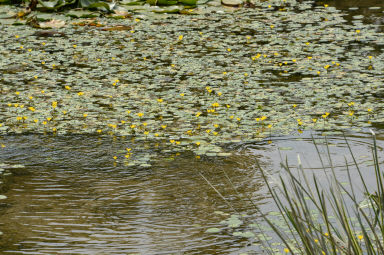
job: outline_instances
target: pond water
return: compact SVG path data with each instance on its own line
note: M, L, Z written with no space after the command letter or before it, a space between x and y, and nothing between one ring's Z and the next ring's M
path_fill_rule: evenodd
M226 179L226 173L240 193L246 194L265 211L273 210L273 205L269 198L264 181L255 164L256 160L273 175L280 173L280 162L287 156L290 165L296 165L297 153L301 153L304 166L314 171L320 168L311 138L311 130L284 136L273 135L264 140L230 143L222 147L232 155L225 157L198 157L190 151L161 151L151 142L144 140L132 141L129 136L100 136L91 134L44 134L28 134L33 128L15 127L15 133L24 128L23 134L7 134L2 136L0 143L7 145L0 152L0 162L25 165L25 171L13 177L5 200L0 200L0 230L3 234L0 240L0 253L5 254L237 254L244 252L259 254L253 240L233 236L230 228L214 234L206 233L207 228L222 227L220 223L234 213L200 175L204 175L231 203L239 213L246 213L247 222L260 221L251 205L237 196ZM381 1L338 1L317 1L318 6L329 4L345 12L345 19L352 24L359 23L382 25L384 5ZM359 131L346 133L359 164L368 169L372 163L370 150L372 142L369 132L364 128ZM145 153L137 157L151 157L150 167L131 167L120 159L114 160L117 151L137 147L144 148ZM343 136L328 136L337 173L341 178L345 178L344 155L348 155ZM384 138L380 134L380 121L375 126L378 137L378 148L381 153L384 147ZM107 103L99 98L95 102L103 105L107 114L111 112ZM3 121L9 117L4 108L1 112ZM7 79L20 71L16 65L14 73L7 73ZM380 46L373 43L378 54L382 54ZM60 76L51 78L64 84ZM77 130L71 124L62 128ZM136 160L141 164L147 164L149 160ZM314 137L321 139L321 133L313 133ZM157 82L166 84L162 75ZM91 119L90 126L99 120ZM165 63L169 65L169 59L161 59ZM185 73L181 80L186 79L189 74ZM379 104L381 98L371 101ZM279 87L286 82L279 80ZM173 126L170 120L166 125ZM22 81L32 84L28 79ZM66 121L65 117L56 118ZM364 94L359 100L364 101Z
M236 254L240 251L251 251L256 249L247 238L233 237L230 228L215 234L204 233L208 228L221 227L220 221L224 220L234 213L200 176L200 171L227 198L238 212L247 214L248 221L256 222L259 220L251 206L245 201L238 198L224 176L227 173L239 192L250 196L254 202L266 211L270 210L274 207L268 197L263 179L255 166L256 158L260 161L263 168L276 175L279 171L279 162L287 157L291 166L297 165L296 154L300 153L305 167L317 173L321 167L310 136L307 132L300 137L285 137L273 139L272 143L244 144L233 147L234 155L224 160L201 161L187 155L181 155L173 160L164 161L146 169L135 169L115 166L109 150L121 141L82 136L57 137L35 136L8 136L3 139L10 145L0 156L2 162L18 162L26 165L25 172L13 177L11 188L6 194L8 198L0 203L0 227L4 234L1 240L1 250L3 254L206 254ZM349 136L349 142L362 169L372 165L370 149L372 142L368 132ZM328 137L335 167L341 178L345 180L345 170L344 155L348 155L343 137ZM379 137L379 153L384 149L384 141ZM326 153L323 147L322 156Z

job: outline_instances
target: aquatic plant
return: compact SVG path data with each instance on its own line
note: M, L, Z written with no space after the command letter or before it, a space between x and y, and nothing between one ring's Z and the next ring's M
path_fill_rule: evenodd
M323 173L326 177L327 183L321 183L315 173L310 176L302 166L298 156L298 167L295 169L288 165L287 161L280 164L286 173L286 177L280 176L277 181L278 185L271 185L267 172L260 167L265 181L285 223L289 226L288 234L267 218L265 219L285 245L285 253L300 254L384 254L383 236L384 232L384 176L379 164L375 135L372 130L373 140L372 152L373 160L373 169L376 179L376 187L371 187L367 184L367 180L360 168L346 139L349 151L354 163L353 165L358 174L359 180L353 179L352 169L347 160L345 165L348 179L348 185L340 181L335 172L329 147L327 142L327 160L330 167L325 167L325 159L318 153L320 161L323 167ZM314 139L315 149L319 150ZM363 202L358 200L364 198ZM356 185L356 181L361 182Z

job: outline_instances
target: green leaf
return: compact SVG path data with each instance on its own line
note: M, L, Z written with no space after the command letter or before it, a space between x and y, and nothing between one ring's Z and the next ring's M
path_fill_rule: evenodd
M185 4L186 5L193 6L197 4L197 0L179 0L179 2Z
M219 228L210 228L205 231L207 233L217 233L221 231Z

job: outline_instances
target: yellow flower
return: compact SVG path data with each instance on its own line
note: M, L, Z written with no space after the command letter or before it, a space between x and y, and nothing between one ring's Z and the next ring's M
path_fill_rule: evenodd
M360 33L361 31L360 30L356 30L356 33Z
M262 121L268 118L266 116L262 116L261 119Z
M292 59L292 62L296 63L294 62L298 61L296 59Z
M295 104L293 104L293 108L296 108L298 106Z
M62 111L64 115L68 112L65 110Z
M229 52L232 50L229 48L226 50Z
M44 94L46 92L43 90L41 90L41 93Z
M368 108L367 111L370 112L373 110L370 108Z
M42 124L45 125L48 123L45 121L43 121Z
M17 92L14 93L17 95L19 95L21 93L17 91Z
M171 138L170 143L174 143L176 141L172 139Z
M147 127L147 123L145 122L141 124L145 127L146 125Z
M161 126L164 130L167 126L165 125L161 125Z
M219 107L219 103L216 102L212 104L212 107Z
M202 158L198 155L194 158L198 159Z
M314 118L311 120L315 123L318 121L316 120L318 119Z
M315 243L318 243L320 241L318 239L314 239Z
M194 143L198 146L200 145L200 142L198 142Z
M355 115L354 114L354 111L349 111L348 115L349 114L351 116Z
M235 117L232 115L228 118L233 119Z
M78 92L77 94L80 96L84 95L84 92Z
M88 114L84 113L83 116L84 118L88 116Z
M199 117L201 114L201 112L197 112L196 115L196 117Z
M238 117L237 116L236 120L239 121L242 119Z
M7 146L3 144L2 145L1 143L1 147L4 148Z
M272 124L270 124L266 127L271 128L272 128Z
M137 113L138 117L142 117L144 114L140 112L141 113Z
M163 99L157 99L158 102L161 103L163 102Z
M32 120L36 123L38 122L38 119L36 119Z
M34 112L35 110L35 108L34 107L30 107L28 108L29 110Z
M49 122L52 118L53 117L47 117L47 119Z
M155 137L158 137L160 135L157 133L155 133Z
M55 102L52 102L52 108L56 108L57 106L57 101L53 101Z
M18 120L22 120L22 117L18 116L17 115L16 120L20 121Z
M182 93L180 95L181 97L185 97L183 96L186 94Z
M130 126L132 129L136 127L137 126L133 124Z
M103 130L99 129L95 131L98 133L101 133L102 131Z
M144 134L147 135L149 134L149 131L145 131Z
M290 251L288 248L284 248L284 251L285 253L289 253Z
M212 131L209 129L207 129L206 132L209 133Z
M75 44L72 46L75 48L78 46Z
M180 42L183 38L183 35L179 35L178 39Z
M116 161L117 157L118 156L113 156L113 160L114 158Z
M363 235L358 235L358 239L361 240L363 239Z

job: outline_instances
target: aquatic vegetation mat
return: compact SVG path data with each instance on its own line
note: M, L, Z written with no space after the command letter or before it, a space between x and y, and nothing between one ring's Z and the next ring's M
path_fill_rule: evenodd
M330 6L312 7L312 2L286 1L259 2L254 8L216 8L214 12L209 6L195 9L195 15L150 14L140 9L132 10L133 18L116 20L107 18L79 19L66 18L66 25L53 30L37 30L27 26L6 25L8 19L0 19L1 40L0 47L1 62L0 67L0 134L33 133L115 135L149 143L159 151L167 153L193 152L198 156L226 156L225 145L238 142L255 142L276 134L280 135L311 130L338 131L351 128L355 130L370 126L382 126L384 119L382 108L384 56L381 49L384 42L380 25L346 22L343 13ZM129 160L133 152L128 147L126 153L119 154L118 159ZM9 15L9 6L0 6L0 18Z

